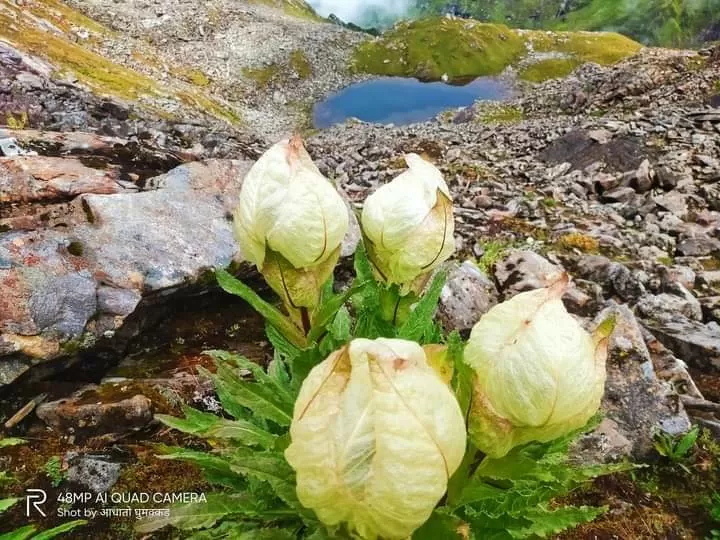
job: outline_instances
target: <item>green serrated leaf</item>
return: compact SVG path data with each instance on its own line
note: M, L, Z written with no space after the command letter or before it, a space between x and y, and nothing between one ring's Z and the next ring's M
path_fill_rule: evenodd
M469 533L469 526L460 518L450 513L448 509L436 508L426 523L412 534L412 540L465 540L469 537L463 533L463 529L467 527Z
M225 362L219 361L217 365L217 370L215 374L210 374L222 403L225 409L237 419L247 419L245 409L251 410L253 415L274 422L280 426L289 426L292 419L293 400L286 388L278 393L278 385L263 373L264 377L273 382L269 385L242 380Z
M276 354L280 354L284 361L289 364L296 355L300 354L301 349L287 339L286 339L278 329L269 323L265 327L265 333Z
M324 527L320 526L320 527L311 530L305 535L305 540L333 540L333 538Z
M184 419L162 414L155 415L156 419L168 426L183 432L208 438L236 440L246 445L257 446L268 449L273 447L277 437L250 422L242 420L229 420L221 418L213 414L200 411L187 407L183 407Z
M33 536L33 540L48 540L59 536L76 528L86 525L88 522L85 520L75 520L41 532Z
M285 362L279 358L275 358L268 364L268 375L274 382L276 386L286 389L290 387L290 377Z
M292 343L300 348L306 347L307 341L301 330L287 317L279 310L264 300L249 287L224 270L219 268L216 271L216 277L219 284L226 292L240 297L247 302L270 324L274 326Z
M163 445L155 445L155 448L162 453L156 456L159 459L163 459L182 460L190 462L196 465L202 470L205 477L210 483L226 487L239 492L244 492L247 488L247 484L243 476L232 470L230 460L220 455L177 447L170 447Z
M697 440L699 433L699 427L695 425L689 432L682 436L675 447L674 453L678 458L682 458L686 456L690 450L695 444Z
M170 508L170 516L150 517L139 521L135 526L135 531L139 533L147 533L159 530L167 526L171 526L183 530L203 529L212 527L222 519L229 516L241 516L245 518L259 518L276 519L283 516L294 515L291 511L264 512L257 502L249 499L245 494L237 494L211 493L207 495L207 502L201 502L190 504L176 505Z
M364 242L361 242L356 249L354 257L354 267L356 278L361 282L375 282L375 279L372 267L368 257Z
M467 505L471 505L485 501L493 501L507 496L507 490L473 479L465 486L460 495L454 503L454 507L458 507Z
M294 358L291 365L292 383L293 388L297 391L299 390L303 382L312 369L315 366L325 359L318 348L303 350L299 355Z
M399 330L397 336L399 339L421 342L428 332L434 337L436 331L436 327L434 321L434 316L447 276L446 272L441 271L436 273L428 289L417 303L405 323Z
M572 506L567 506L556 509L550 510L543 508L537 508L525 514L526 519L532 521L531 525L520 529L511 531L513 538L521 538L519 539L538 537L545 538L552 534L556 534L575 527L581 524L592 521L607 510L607 508L601 508L584 506L580 507Z
M352 320L348 309L343 305L337 312L333 321L328 328L330 334L337 342L344 343L351 339L351 330Z
M231 469L237 473L250 476L268 482L281 500L304 515L309 516L312 514L301 506L297 498L295 483L295 473L282 455L271 453L259 453L244 449L236 449L227 455L231 460Z
M278 393L278 397L292 408L295 398L288 390L286 386L282 384L275 378L266 373L261 366L241 355L234 354L219 350L204 352L212 357L216 362L224 362L225 366L231 368L236 368L248 370L252 375L257 383L266 386L271 387Z
M357 281L349 288L341 294L334 294L326 301L320 309L313 322L313 327L307 337L307 341L311 343L317 341L326 330L327 326L335 319L339 311L350 298L354 295L361 294L362 290L367 286L366 282Z

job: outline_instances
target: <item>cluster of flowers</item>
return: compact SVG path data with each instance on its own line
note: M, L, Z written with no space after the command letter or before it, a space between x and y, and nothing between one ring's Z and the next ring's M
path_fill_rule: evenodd
M448 382L433 367L432 357L439 347L395 339L355 339L317 365L303 383L295 408L286 458L297 474L297 495L328 527L345 524L361 538L406 538L425 522L446 491L449 479L461 464L469 440L492 458L506 455L513 447L532 441L549 441L583 426L598 410L605 383L606 333L589 334L565 309L560 299L568 285L565 275L547 288L522 293L488 311L473 329L463 357L474 373L471 407L466 419ZM260 158L245 178L235 219L237 236L245 257L255 264L282 300L297 326L306 331L320 300L321 288L333 272L349 222L348 205L313 163L299 138L278 143ZM455 251L452 198L440 171L416 154L405 156L409 169L366 199L360 220L366 252L379 282L401 299L421 294L430 274Z

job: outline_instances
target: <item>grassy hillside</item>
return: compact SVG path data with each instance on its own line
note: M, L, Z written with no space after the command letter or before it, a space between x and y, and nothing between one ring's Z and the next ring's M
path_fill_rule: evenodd
M491 24L465 19L431 18L398 24L379 38L364 43L356 50L353 67L356 71L389 76L409 76L427 80L437 80L446 74L451 80L460 81L479 76L499 74L509 66L516 66L522 78L535 82L566 75L583 62L594 62L606 65L614 63L635 53L641 48L640 44L616 33L558 32L514 30L500 24Z
M417 0L413 13L417 15L435 15L450 12L477 18L484 21L499 22L515 27L574 30L615 31L631 37L638 41L648 44L673 46L691 44L697 41L702 32L714 24L720 24L720 0Z

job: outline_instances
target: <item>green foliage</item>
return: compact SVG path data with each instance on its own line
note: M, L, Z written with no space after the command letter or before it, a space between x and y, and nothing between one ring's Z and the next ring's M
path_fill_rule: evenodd
M186 408L184 420L158 414L160 422L184 432L205 437L213 441L215 449L210 452L171 447L160 447L162 459L180 459L193 463L203 470L207 481L232 491L210 494L206 502L173 507L170 518L163 517L144 520L137 527L138 532L150 532L170 525L182 530L215 528L220 537L232 530L243 537L254 538L262 531L270 538L282 538L286 530L304 530L319 526L312 513L302 507L295 496L295 474L284 458L283 452L289 442L288 430L298 384L288 368L303 352L281 343L267 371L243 357L220 351L210 351L217 368L214 374L204 373L212 378L224 411L234 419L219 418L207 413ZM280 334L273 334L273 340L277 342Z
M604 33L513 30L502 24L490 24L462 19L430 18L397 24L377 39L364 42L355 50L353 70L380 75L415 77L424 80L439 80L446 74L452 82L464 83L478 76L497 75L510 66L517 66L520 77L533 82L538 82L567 75L579 65L588 62L610 65L638 52L642 48L640 44L618 33ZM529 50L541 53L554 53L557 57L535 60ZM512 115L507 121L517 121L516 115Z
M308 79L312 74L312 67L304 52L299 49L292 51L290 56L289 65L291 68L300 79Z
M505 254L511 247L508 243L499 241L491 241L483 245L483 253L477 264L482 271L488 274L492 272L495 265Z
M58 487L62 483L66 476L65 472L62 468L62 464L60 458L57 456L53 456L44 464L43 470L48 477L51 481L53 487Z
M713 528L710 532L710 538L715 539L720 537L720 492L719 492L712 495L709 507L709 511L712 521L718 525L718 528Z
M546 537L594 519L606 509L583 506L555 506L552 501L566 495L597 477L631 469L630 464L620 464L589 466L577 466L568 462L569 448L580 432L576 432L546 444L533 443L515 449L503 458L496 459L485 457L474 470L470 468L463 472L463 478L454 477L445 505L435 510L442 517L434 520L434 528L445 522L453 527L444 536L438 534L435 538L452 538L458 521L466 525L473 538L523 538Z
M216 276L218 283L226 292L240 297L251 305L267 322L285 335L295 346L302 347L306 345L306 338L293 322L278 309L265 301L249 287L223 269L216 269Z
M208 351L217 366L213 374L203 369L202 374L213 381L224 412L223 417L186 407L183 419L160 414L155 417L171 428L209 440L211 451L160 446L160 459L179 459L193 463L202 470L206 480L220 488L201 503L174 506L169 517L154 517L139 522L135 530L140 533L149 533L170 526L193 534L191 538L206 539L223 538L328 540L332 538L350 539L347 530L327 530L311 511L301 506L295 491L295 473L283 456L290 442L289 427L293 417L294 403L303 381L313 367L353 338L400 338L425 344L444 343L448 350L442 361L452 378L450 382L464 417L468 415L473 389L474 371L463 362L464 342L457 331L446 336L433 318L447 275L437 271L422 295L400 296L399 289L374 281L373 268L362 246L355 255L356 283L343 293L334 293L331 281L322 290L323 303L314 317L314 326L303 343L284 333L285 316L227 273L218 272L218 280L225 289L244 298L260 311L267 321L266 333L275 353L266 369L241 356L222 351ZM557 505L554 501L598 476L631 468L625 464L577 468L568 463L568 450L577 433L548 444L531 444L514 450L502 459L483 458L470 442L461 466L449 481L447 497L425 525L412 536L416 540L545 537L591 520L603 512L602 508Z
M478 120L483 123L496 123L509 124L522 121L525 117L523 110L519 107L515 106L511 106L499 103L492 103L488 102L481 105L478 116Z
M27 442L23 439L10 437L4 437L0 439L0 449L23 444ZM0 471L0 485L6 483L13 482L13 477L6 471ZM2 504L0 504L0 513L3 511ZM10 500L9 498L4 501Z
M624 0L585 0L570 2L562 0L458 0L454 2L463 13L484 21L504 23L516 28L530 28L605 31L619 32L641 42L654 45L675 46L693 44L700 32L718 22L720 0L635 0L631 2ZM415 3L420 7L412 13L418 16L429 16L443 13L449 3L445 0L419 0ZM562 7L566 10L566 14L559 16Z
M33 525L28 525L6 533L0 533L0 540L24 540L32 538L34 540L49 540L88 523L84 520L76 520L38 533L37 528ZM1 514L16 504L22 499L18 498L7 498L5 499L0 499L0 514Z
M684 434L677 436L672 435L662 431L656 432L654 438L654 445L657 452L662 456L677 464L687 458L695 445L699 434L699 427L695 426L691 430Z
M15 505L21 499L17 498L7 498L3 499L0 499L0 513L4 512L5 511Z
M517 34L503 25L474 22L469 27L467 21L442 18L430 18L397 25L377 39L362 43L354 54L353 70L381 75L417 77L424 80L438 80L446 73L451 80L463 81L483 75L498 75L509 65L520 59L525 51L524 42Z
M531 63L524 67L520 72L520 78L527 81L539 83L551 79L564 77L570 74L582 62L574 58L550 58Z
M379 337L404 339L418 342L422 344L439 343L442 339L442 332L434 317L441 292L447 277L446 273L441 271L436 273L423 296L419 299L411 293L405 298L399 296L397 287L389 288L373 279L372 266L363 247L359 247L355 256L355 268L357 277L366 285L351 297L357 322L352 332L352 337L374 339ZM393 313L399 309L407 314L398 319ZM382 305L388 303L392 306L388 309Z

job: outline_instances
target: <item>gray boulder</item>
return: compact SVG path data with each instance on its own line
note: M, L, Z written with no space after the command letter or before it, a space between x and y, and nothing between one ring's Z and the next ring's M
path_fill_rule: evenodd
M613 303L596 317L596 322L601 322L610 317L615 317L616 326L610 338L608 354L606 390L601 409L617 426L617 433L632 444L625 449L636 458L646 457L653 452L653 437L656 429L675 435L687 431L690 427L690 421L682 406L672 385L660 379L656 373L650 353L645 343L641 328L631 311L627 307Z
M493 281L480 270L476 265L469 261L465 261L451 271L441 294L438 316L444 327L448 331L455 330L466 331L470 330L488 310L498 303L498 293Z

